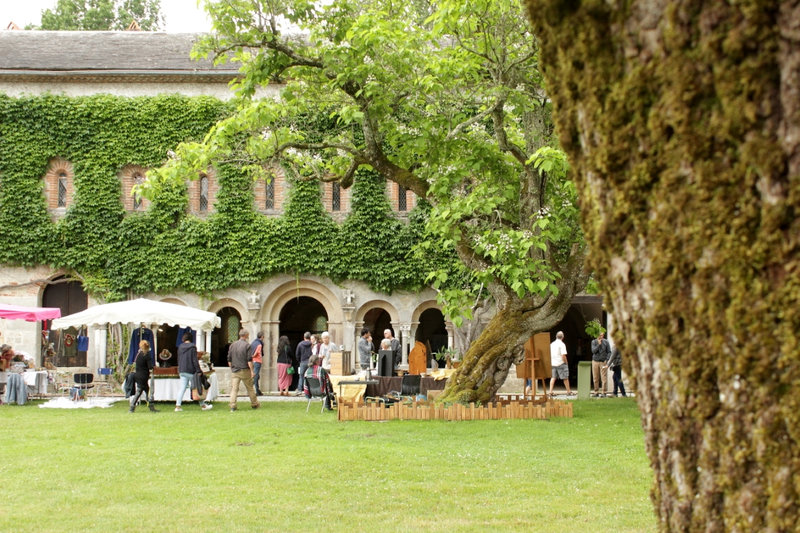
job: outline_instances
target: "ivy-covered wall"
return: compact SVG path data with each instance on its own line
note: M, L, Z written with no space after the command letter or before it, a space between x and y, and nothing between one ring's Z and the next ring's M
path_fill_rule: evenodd
M73 98L53 95L17 98L0 95L0 263L26 266L43 265L67 269L82 278L88 291L106 299L121 299L128 290L139 293L183 290L203 294L267 278L278 273L317 274L338 281L346 279L365 281L372 289L383 292L421 288L429 265L409 252L423 232L425 204L411 213L409 224L403 223L392 214L381 177L361 171L353 187L351 212L341 224L335 223L322 206L318 183L309 180L294 183L282 217L269 218L253 210L252 182L234 167L222 165L216 168L220 187L212 214L203 219L187 214L187 192L183 186L162 193L145 212L126 213L123 209L118 171L127 164L155 167L166 161L168 151L182 140L200 140L210 127L230 110L229 104L212 98L169 95L125 99L106 95ZM65 216L54 223L48 213L43 192L43 178L49 161L56 156L74 164L74 196ZM456 260L445 255L431 260Z

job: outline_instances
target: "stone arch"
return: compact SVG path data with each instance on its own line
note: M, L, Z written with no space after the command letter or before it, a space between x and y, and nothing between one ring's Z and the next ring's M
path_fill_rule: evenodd
M169 297L165 297L160 300L162 302L166 303L170 303L179 305L188 306L186 302L179 298L177 297L171 296Z
M250 313L245 305L235 299L226 297L216 300L208 306L208 311L217 313L222 309L226 307L234 308L242 318L243 322L249 321Z
M375 299L364 303L359 308L356 314L355 321L358 323L363 323L365 315L371 310L379 307L389 313L392 324L399 324L399 313L395 307L390 303L384 300Z
M412 323L418 323L421 315L423 312L429 309L436 309L441 311L441 308L438 303L434 300L428 300L420 303L414 310L412 314Z
M283 284L274 289L265 301L261 310L260 317L262 322L275 322L279 320L281 310L291 299L304 296L313 298L321 303L328 316L328 323L342 324L343 316L339 298L326 286L316 281L301 278L297 283L294 279Z

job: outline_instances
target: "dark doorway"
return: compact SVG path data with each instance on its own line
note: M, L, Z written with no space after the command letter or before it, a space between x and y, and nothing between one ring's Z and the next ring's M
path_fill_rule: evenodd
M443 314L440 310L431 308L426 310L420 315L419 324L417 328L416 339L421 341L429 346L429 354L428 367L434 354L440 350L448 347L448 334L446 328ZM444 357L440 360L436 360L442 368L445 363Z
M364 318L364 327L369 329L372 333L373 351L378 352L380 347L380 343L384 336L384 329L390 329L394 332L391 326L391 318L388 312L380 308L374 308L367 312Z
M225 307L216 313L221 318L221 327L213 329L211 340L211 360L215 366L227 367L227 356L228 346L233 342L238 341L238 333L241 328L241 317L239 313L235 308L229 307Z
M280 326L279 325L280 335L286 335L290 341L294 350L303 337L304 332L308 331L314 334L320 334L327 329L327 314L323 305L314 298L304 296L293 299L286 303L279 314Z
M564 334L564 342L567 348L570 383L577 386L578 361L591 361L591 343L592 339L585 331L586 323L596 318L605 326L606 322L605 313L602 309L602 297L591 295L583 295L574 298L567 312L560 322L550 331L551 343L555 338L556 333L561 330Z
M88 306L88 298L79 281L67 281L66 277L55 278L44 290L41 304L45 307L57 307L61 309L61 315L64 316L85 310ZM72 327L62 330L50 330L47 340L52 344L55 351L55 365L71 367L86 366L87 362L87 351L78 351L77 337L81 334L86 335L86 331L81 331Z
M293 299L286 303L279 314L279 334L287 336L291 344L292 355L294 355L298 344L303 340L303 335L306 331L318 335L327 330L327 313L323 305L314 298L302 296ZM295 372L291 389L296 388L298 377Z

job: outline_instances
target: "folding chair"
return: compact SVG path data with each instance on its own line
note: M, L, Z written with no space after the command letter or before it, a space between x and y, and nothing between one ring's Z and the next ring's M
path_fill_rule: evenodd
M108 380L108 376L110 376L113 372L111 368L98 368L97 370L98 380L94 382L95 388L95 395L99 394L101 388L110 394L113 392L112 384Z
M94 387L93 383L94 375L91 373L75 373L73 376L73 382L71 398L73 401L77 401L81 397L81 392L90 389Z
M320 412L324 412L325 404L325 399L328 393L323 388L319 379L312 377L306 377L305 382L308 386L309 391L311 395L308 399L307 412L309 411L310 404L313 399L318 398L322 400L322 408Z

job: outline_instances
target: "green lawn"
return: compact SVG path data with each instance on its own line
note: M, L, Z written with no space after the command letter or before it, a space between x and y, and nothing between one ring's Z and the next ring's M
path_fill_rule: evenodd
M175 414L167 403L159 405L160 413L150 413L144 408L131 415L124 401L109 409L67 410L37 408L39 403L0 407L0 433L3 445L0 473L4 503L0 505L0 531L194 531L342 531L346 532L421 531L627 532L656 530L656 521L648 495L651 481L636 404L630 398L576 402L574 419L449 422L437 421L337 422L335 412L320 414L316 401L307 415L304 403L265 403L256 411L241 402L239 412L230 413L222 402L206 413L191 403Z

